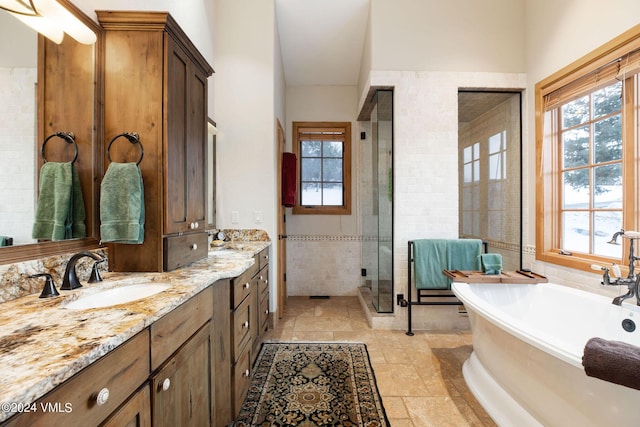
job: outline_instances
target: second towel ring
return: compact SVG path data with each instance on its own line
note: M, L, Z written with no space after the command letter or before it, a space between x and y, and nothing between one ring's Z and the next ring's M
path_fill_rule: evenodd
M46 138L42 144L41 149L41 156L45 164L47 161L45 154L45 145L50 139L54 137L58 137L62 139L66 142L74 145L75 151L75 155L71 163L74 164L78 157L78 147L75 141L75 135L71 132L57 132L50 135Z
M141 152L140 157L136 164L139 165L143 159L144 153L143 145L141 144L139 136L136 132L128 133L130 132L125 132L115 136L108 145L107 150L107 155L109 162L113 162L110 155L110 150L111 146L115 140L121 137L125 137L131 144L139 144Z

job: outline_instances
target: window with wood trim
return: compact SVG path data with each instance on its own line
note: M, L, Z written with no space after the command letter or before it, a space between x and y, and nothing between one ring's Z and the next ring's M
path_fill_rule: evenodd
M637 231L639 220L637 205L640 200L638 196L638 114L640 95L638 80L640 69L640 25L539 83L535 87L536 107L537 197L536 206L536 259L587 271L594 262L623 264L629 255L626 239L621 246L609 244L613 234L621 229Z
M293 134L294 151L298 160L299 168L299 190L297 204L293 209L293 214L322 214L349 215L351 211L351 122L293 122Z

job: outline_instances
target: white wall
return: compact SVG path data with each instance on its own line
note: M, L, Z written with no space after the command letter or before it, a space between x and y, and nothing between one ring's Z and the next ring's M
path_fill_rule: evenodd
M597 0L565 0L561 2L553 0L526 0L526 67L528 78L528 91L532 94L536 83L609 41L634 26L640 23L640 2L633 0L611 0L605 3ZM525 118L529 125L529 132L525 133L525 158L524 173L527 177L525 209L526 216L525 244L530 248L535 247L535 145L533 96L528 97L528 113ZM532 248L525 256L525 264L529 262L533 269L547 276L553 281L611 296L622 293L617 287L605 288L599 285L600 274L583 272L536 261Z

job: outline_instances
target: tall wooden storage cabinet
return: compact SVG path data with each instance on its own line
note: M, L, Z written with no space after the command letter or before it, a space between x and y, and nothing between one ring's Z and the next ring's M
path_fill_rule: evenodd
M207 256L207 235L205 229L207 214L206 148L207 126L207 79L214 71L169 14L164 12L129 12L97 11L98 18L105 31L105 141L107 145L116 135L126 132L137 132L145 153L140 164L144 184L146 217L144 243L140 245L109 244L110 269L114 271L165 271L172 270ZM112 143L109 154L113 161L134 162L140 158L141 149L122 138Z

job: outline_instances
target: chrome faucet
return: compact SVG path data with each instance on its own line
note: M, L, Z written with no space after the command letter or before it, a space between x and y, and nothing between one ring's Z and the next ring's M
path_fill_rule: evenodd
M640 260L640 257L635 256L635 251L634 244L635 240L640 239L640 232L630 231L625 232L622 228L620 231L615 233L612 238L608 243L617 245L617 238L620 236L630 239L628 274L626 278L618 277L614 280L611 280L608 268L604 267L599 268L604 271L603 276L602 285L610 286L625 285L629 288L626 294L615 297L612 302L615 305L621 305L623 301L629 298L636 297L636 302L640 307L640 275L635 276L635 261Z
M75 267L78 260L84 257L88 257L100 262L104 261L104 258L94 253L87 251L83 251L72 256L69 260L67 264L63 278L63 281L60 287L61 290L70 290L78 288L82 286L77 276Z

